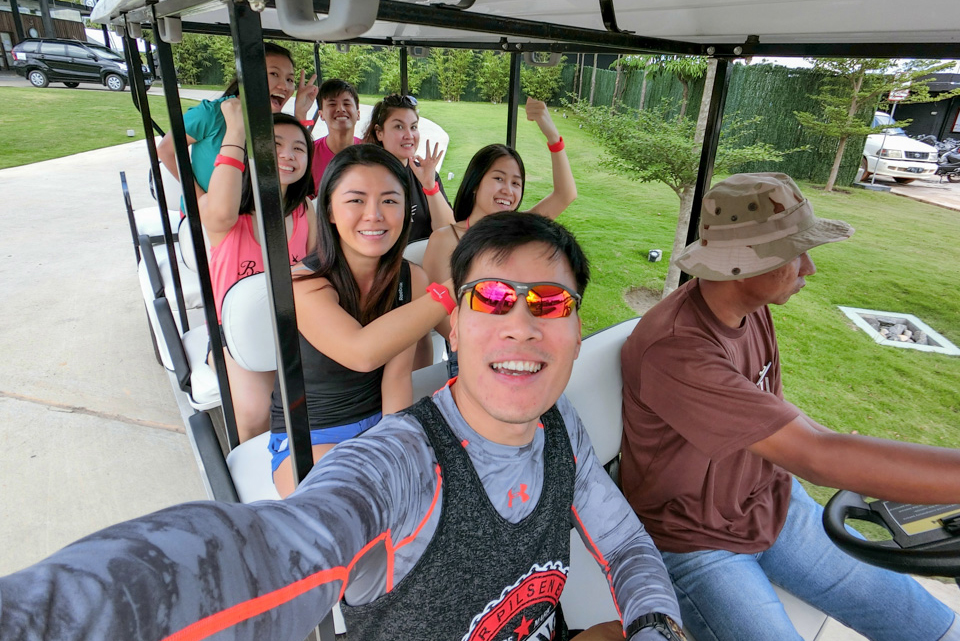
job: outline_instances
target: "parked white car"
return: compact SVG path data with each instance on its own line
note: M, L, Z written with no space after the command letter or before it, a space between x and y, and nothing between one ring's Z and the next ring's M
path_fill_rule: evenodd
M904 184L912 182L918 178L935 175L937 168L937 152L936 148L911 138L900 127L891 127L880 133L869 135L866 141L861 162L860 181L868 181L874 172L879 176L890 176L899 183ZM874 116L873 126L892 124L893 120L889 114L877 111Z

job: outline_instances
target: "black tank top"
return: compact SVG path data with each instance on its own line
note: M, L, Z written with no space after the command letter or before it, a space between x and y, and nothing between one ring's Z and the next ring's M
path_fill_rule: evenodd
M509 523L492 505L472 463L433 401L426 397L406 410L420 422L436 455L441 471L443 493L440 517L436 531L419 561L391 592L368 604L354 607L341 603L348 638L366 641L392 641L400 639L423 641L498 641L504 639L566 639L566 630L555 611L569 570L569 547L575 474L575 462L567 431L555 405L541 417L544 428L544 483L538 504L530 514L518 523Z
M307 341L301 333L299 340L308 417L311 430L327 428L354 423L381 411L382 405L381 385L384 366L370 372L358 372L350 369L323 354ZM401 265L399 285L393 309L411 301L411 276L409 264L404 260ZM278 378L272 396L271 419L271 432L286 433ZM304 259L304 265L313 269L310 259Z

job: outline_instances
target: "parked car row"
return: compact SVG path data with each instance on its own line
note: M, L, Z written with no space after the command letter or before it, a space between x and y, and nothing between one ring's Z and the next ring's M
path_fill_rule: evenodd
M75 88L81 83L93 83L103 85L114 91L123 91L129 83L128 67L123 55L104 46L94 43L62 38L25 39L13 47L12 52L14 70L36 87L46 87L51 82L63 82L67 87ZM148 89L154 80L147 66L143 65L145 83Z

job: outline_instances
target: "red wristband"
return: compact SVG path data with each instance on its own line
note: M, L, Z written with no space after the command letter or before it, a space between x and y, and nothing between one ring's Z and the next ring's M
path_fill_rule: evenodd
M447 315L450 315L457 305L451 297L446 287L435 282L433 282L426 288L426 292L436 301L441 303L444 307L446 309Z
M561 136L559 140L556 144L548 144L548 148L551 153L556 153L563 150L565 147L564 141Z
M430 191L423 187L423 193L427 196L431 196L437 194L440 190L440 182L436 181L434 186Z
M303 126L307 127L312 126L315 124L315 120L301 120L300 122Z
M244 171L245 167L243 161L221 154L217 154L214 164L214 168L220 165L227 165L235 168L242 172Z

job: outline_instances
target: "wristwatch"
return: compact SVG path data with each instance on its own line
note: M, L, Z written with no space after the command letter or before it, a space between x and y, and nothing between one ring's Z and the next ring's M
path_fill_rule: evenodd
M685 641L686 637L681 628L669 617L661 613L649 613L639 617L629 624L626 631L626 639L629 641L636 634L642 630L648 628L652 628L659 632L664 638L670 641Z

